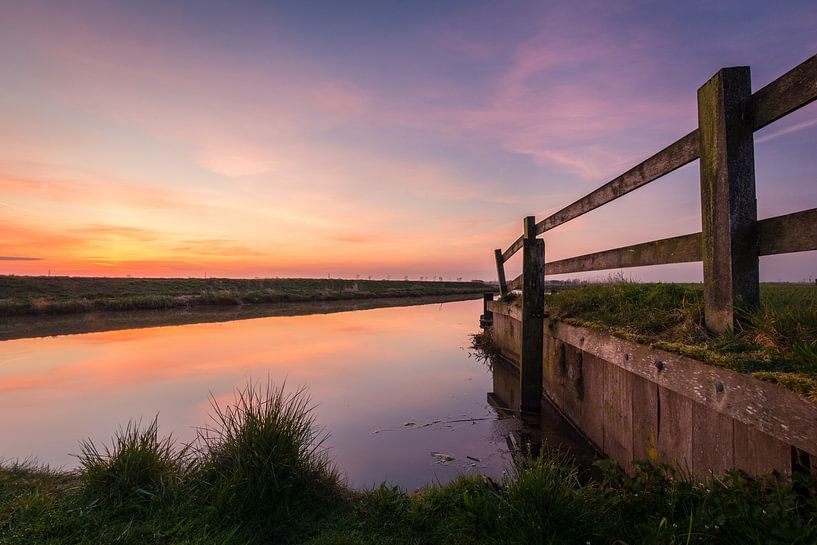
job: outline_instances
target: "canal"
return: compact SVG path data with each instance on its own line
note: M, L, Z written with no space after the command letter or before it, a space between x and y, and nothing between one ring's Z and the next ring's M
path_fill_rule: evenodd
M340 305L272 310L269 316L244 316L202 312L200 324L195 313L145 314L5 320L0 326L4 340L0 344L0 460L32 458L55 467L74 468L79 440L89 438L98 443L108 443L114 431L132 420L148 421L158 414L160 431L184 443L195 438L196 428L207 424L212 395L221 405L232 402L234 389L253 381L285 382L289 390L305 385L316 407L317 422L329 432L330 455L352 487L366 487L386 481L410 489L432 482L446 482L460 473L479 472L499 479L510 462L507 438L519 425L515 419L500 415L485 399L493 387L490 369L469 352L470 335L477 332L482 300L472 300L357 310ZM154 323L175 323L180 325L149 326ZM75 333L96 328L109 331Z

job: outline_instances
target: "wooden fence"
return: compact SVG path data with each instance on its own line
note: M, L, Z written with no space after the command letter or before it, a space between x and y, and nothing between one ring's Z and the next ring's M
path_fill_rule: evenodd
M753 133L817 99L817 59L815 55L756 92L751 94L750 67L723 68L698 90L698 128L587 195L538 222L531 215L523 220L523 234L504 251L494 250L501 295L511 289L522 289L521 410L534 409L541 400L544 284L545 275L702 261L704 273L704 317L707 328L721 333L734 327L737 309L751 309L759 304L759 256L817 250L817 209L810 209L758 221L755 188ZM637 244L550 262L545 261L544 242L537 236L612 201L689 163L699 158L702 217L701 232ZM506 282L504 265L518 250L523 250L523 273L511 282ZM531 389L526 396L525 384Z

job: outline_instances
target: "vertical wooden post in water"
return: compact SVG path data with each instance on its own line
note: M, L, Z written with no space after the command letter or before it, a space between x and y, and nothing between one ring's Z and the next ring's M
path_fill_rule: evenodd
M751 83L749 67L723 68L698 90L698 106L700 145L700 174L702 217L702 247L705 299L705 323L712 331L721 332L733 329L737 310L749 310L759 305L759 278L758 245L756 232L757 210L755 188L753 134L753 123L751 111Z
M529 216L524 219L523 270L522 317L522 340L520 370L520 413L525 414L539 414L541 410L543 371L543 332L544 294L544 241L536 238L536 224L535 217Z
M492 293L483 293L483 313L480 317L480 325L483 329L492 326L492 312L489 308L489 302L493 301L494 294Z
M505 296L507 293L507 284L505 276L504 260L501 249L495 249L495 255L497 271L500 293L501 296Z

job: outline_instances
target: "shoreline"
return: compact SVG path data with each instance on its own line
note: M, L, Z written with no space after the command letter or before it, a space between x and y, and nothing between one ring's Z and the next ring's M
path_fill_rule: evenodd
M219 278L205 279L161 278L44 277L0 276L0 318L128 311L188 309L204 307L240 307L252 305L295 303L324 303L338 301L360 301L383 299L476 295L496 290L492 285L476 282L310 279L229 279Z
M241 305L204 305L163 309L148 309L117 311L109 310L64 314L36 314L0 316L0 341L58 336L144 328L225 322L272 317L295 316L325 314L382 308L400 307L474 300L480 297L480 293L402 297L375 297L363 299L245 304Z

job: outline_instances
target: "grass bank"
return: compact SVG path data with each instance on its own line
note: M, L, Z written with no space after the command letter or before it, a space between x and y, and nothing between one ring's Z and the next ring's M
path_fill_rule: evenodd
M168 309L201 305L237 305L267 303L347 300L481 293L493 289L483 283L475 282L390 281L323 279L248 279L132 278L14 276L0 276L0 316L32 314L57 314L96 311L113 311L147 309Z
M740 314L741 324L733 333L713 334L705 328L703 320L703 286L699 284L645 284L616 281L602 284L591 284L546 296L546 307L552 316L573 324L611 332L615 335L648 344L753 375L760 379L779 383L817 402L817 286L806 284L761 284L761 308Z
M321 444L325 435L315 427L313 411L303 390L292 393L270 386L251 386L238 392L232 406L213 405L213 421L192 445L180 446L159 434L156 422L130 425L119 431L106 449L85 441L81 447L81 468L75 472L57 472L24 463L5 463L0 470L0 543L247 544L277 543L342 544L560 544L817 543L817 484L812 479L781 483L774 479L755 480L733 473L706 486L696 485L665 469L646 466L633 478L622 476L613 466L605 465L603 481L587 483L563 456L520 460L508 478L500 483L483 477L462 477L450 483L409 492L385 484L370 490L354 491L344 486Z

